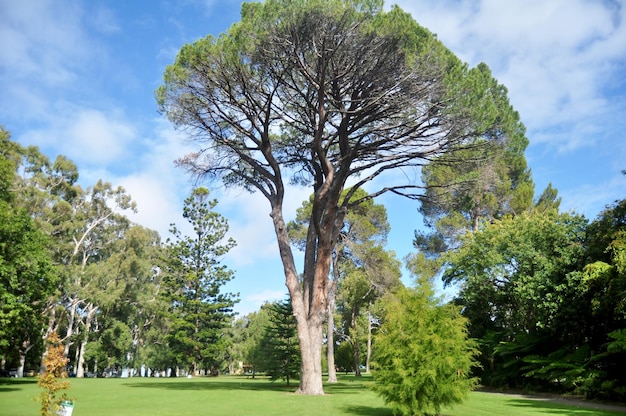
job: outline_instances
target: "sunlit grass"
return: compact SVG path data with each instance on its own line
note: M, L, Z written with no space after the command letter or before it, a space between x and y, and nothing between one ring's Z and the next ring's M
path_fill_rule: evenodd
M326 396L302 396L294 394L295 387L288 388L282 383L272 383L265 379L228 376L214 378L191 378L72 379L69 394L76 401L73 416L97 416L186 415L190 416L211 415L245 416L296 415L308 416L329 415L392 416L391 412L384 404L383 400L367 387L372 378L355 379L351 376L342 376L339 383L325 386ZM491 415L524 416L530 415L605 416L622 414L589 409L580 409L570 406L503 395L474 392L464 404L441 412L446 416L487 416ZM35 379L0 379L0 416L22 416L38 414L39 404L33 399L40 393Z

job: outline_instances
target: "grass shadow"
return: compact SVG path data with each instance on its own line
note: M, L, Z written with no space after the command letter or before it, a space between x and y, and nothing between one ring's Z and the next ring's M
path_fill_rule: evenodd
M37 383L36 379L12 378L0 378L0 392L11 392L23 390L23 386Z
M548 400L522 399L511 399L506 402L512 406L520 408L531 409L535 412L539 411L544 414L549 414L573 416L597 416L598 414L607 415L621 415L625 413L621 412L617 412L596 408L592 405L586 406L578 406L575 404L557 402L559 403L552 402ZM564 410L564 406L570 407Z
M149 379L149 382L130 382L124 383L127 387L154 389L195 391L210 390L236 390L238 389L252 391L263 391L294 392L298 387L294 385L287 386L283 383L273 383L267 380L261 380L255 381L248 379L229 379L225 380L215 379L203 379L199 380L195 379L169 379L165 382L158 379Z
M393 412L389 408L385 407L356 406L355 406L346 406L341 409L345 412L357 416L393 416Z

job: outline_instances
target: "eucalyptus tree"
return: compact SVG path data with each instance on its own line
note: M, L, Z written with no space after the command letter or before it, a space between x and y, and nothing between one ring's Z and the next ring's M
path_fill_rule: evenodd
M177 161L194 175L210 179L221 179L225 185L261 192L269 202L269 208L297 324L302 360L299 393L323 395L321 357L323 332L330 286L329 275L333 252L346 211L364 201L350 197L367 183L377 187L363 199L370 199L389 191L417 199L423 192L417 171L431 160L450 152L461 156L464 150L508 141L508 132L518 127L503 89L497 86L484 65L470 70L439 42L436 37L398 7L384 12L382 0L269 0L262 3L243 3L241 20L217 38L210 36L184 46L164 74L164 83L156 92L160 109L177 126L186 130L199 149ZM290 198L289 183L309 187L314 195L307 234L302 275L296 267L283 212L284 201ZM346 199L341 196L348 184L352 186Z
M64 340L66 357L74 344L78 343L75 351L80 355L79 347L89 335L97 314L105 303L109 302L117 294L121 293L119 286L111 286L118 276L108 273L106 263L116 251L116 244L130 226L130 221L122 214L124 210L135 210L135 204L123 187L114 187L110 183L99 180L95 185L84 190L77 188L78 196L70 203L70 218L63 222L58 232L59 247L57 260L60 264L64 280L62 301L67 311ZM79 360L75 360L74 365L76 369Z
M227 238L228 226L227 220L221 215L213 210L217 204L217 200L209 198L209 190L200 186L184 201L183 216L192 227L194 235L186 237L173 223L171 230L175 240L169 242L162 293L168 304L170 327L168 334L168 344L177 357L177 365L185 365L193 375L201 369L209 369L214 373L219 370L219 366L227 348L227 339L223 333L233 315L233 306L238 300L236 294L222 292L222 286L233 278L234 273L221 263L221 258L236 244L233 239Z
M103 352L104 362L110 359L116 359L118 363L127 364L126 358L135 359L144 341L147 330L155 323L159 309L163 306L158 295L160 288L160 280L157 274L157 268L162 246L157 232L137 225L132 225L127 229L119 230L109 249L110 255L103 261L97 263L86 273L94 277L90 282L89 293L83 335L77 348L76 371L77 377L83 377L85 357L89 340L95 340L97 349ZM114 330L117 338L130 340L127 349L106 349L100 337ZM99 337L93 337L90 331L97 312ZM112 358L108 353L118 350L122 352ZM98 362L91 362L95 372ZM125 334L119 334L121 328L126 328ZM94 358L98 354L90 353Z

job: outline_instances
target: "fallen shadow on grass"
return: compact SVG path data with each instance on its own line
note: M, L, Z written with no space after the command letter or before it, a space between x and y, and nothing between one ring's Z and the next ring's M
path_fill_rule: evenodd
M361 416L393 416L393 412L389 408L383 407L356 406L345 406L342 410L349 414Z
M218 378L214 379L203 379L199 380L181 378L170 381L164 381L161 379L151 379L137 383L125 383L128 387L132 387L152 389L177 390L233 390L272 391L293 392L298 388L295 386L288 387L284 384L276 384L266 380L252 381L248 379L242 379L239 381L231 379L222 381Z
M234 390L239 389L253 391L272 391L290 393L294 393L297 389L297 380L290 386L286 386L285 383L275 382L271 382L266 379L232 378L230 377L221 379L219 378L194 378L190 379L182 378L158 379L160 378L144 379L139 382L126 382L125 385L136 388L163 389L168 390ZM335 394L358 394L368 387L360 383L349 383L344 382L325 386L325 392L330 395Z
M580 416L615 415L621 415L626 414L626 408L589 402L578 402L562 399L529 398L525 399L510 399L508 402L511 406L529 409L545 414L549 414L573 416Z
M0 378L0 392L6 392L17 391L22 390L22 385L34 384L38 381L34 379L12 378Z

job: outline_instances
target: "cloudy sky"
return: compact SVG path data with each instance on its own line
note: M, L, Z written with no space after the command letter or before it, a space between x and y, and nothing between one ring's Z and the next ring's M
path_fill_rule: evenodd
M132 220L166 235L171 222L183 225L182 202L193 186L187 175L173 166L173 160L188 152L183 136L158 114L153 93L160 83L165 66L172 62L181 46L209 34L218 35L239 19L240 0L0 0L0 125L11 132L13 139L24 145L36 145L49 156L66 155L78 164L82 186L94 185L99 178L125 187L138 204L139 212ZM472 67L481 62L488 63L495 77L508 88L511 101L526 126L530 145L526 152L538 193L550 182L559 190L564 210L573 210L593 219L607 203L626 197L626 177L620 173L626 166L626 6L624 0L405 0L396 2L440 38L446 46ZM286 292L267 203L261 196L215 189L211 193L220 200L217 210L228 218L232 236L239 244L223 261L237 273L228 289L241 293L240 313L255 310L263 300L280 299ZM423 225L413 202L387 196L379 201L387 206L392 228L389 245L401 259L412 250L413 231ZM309 192L305 189L293 196L287 209L292 214Z

